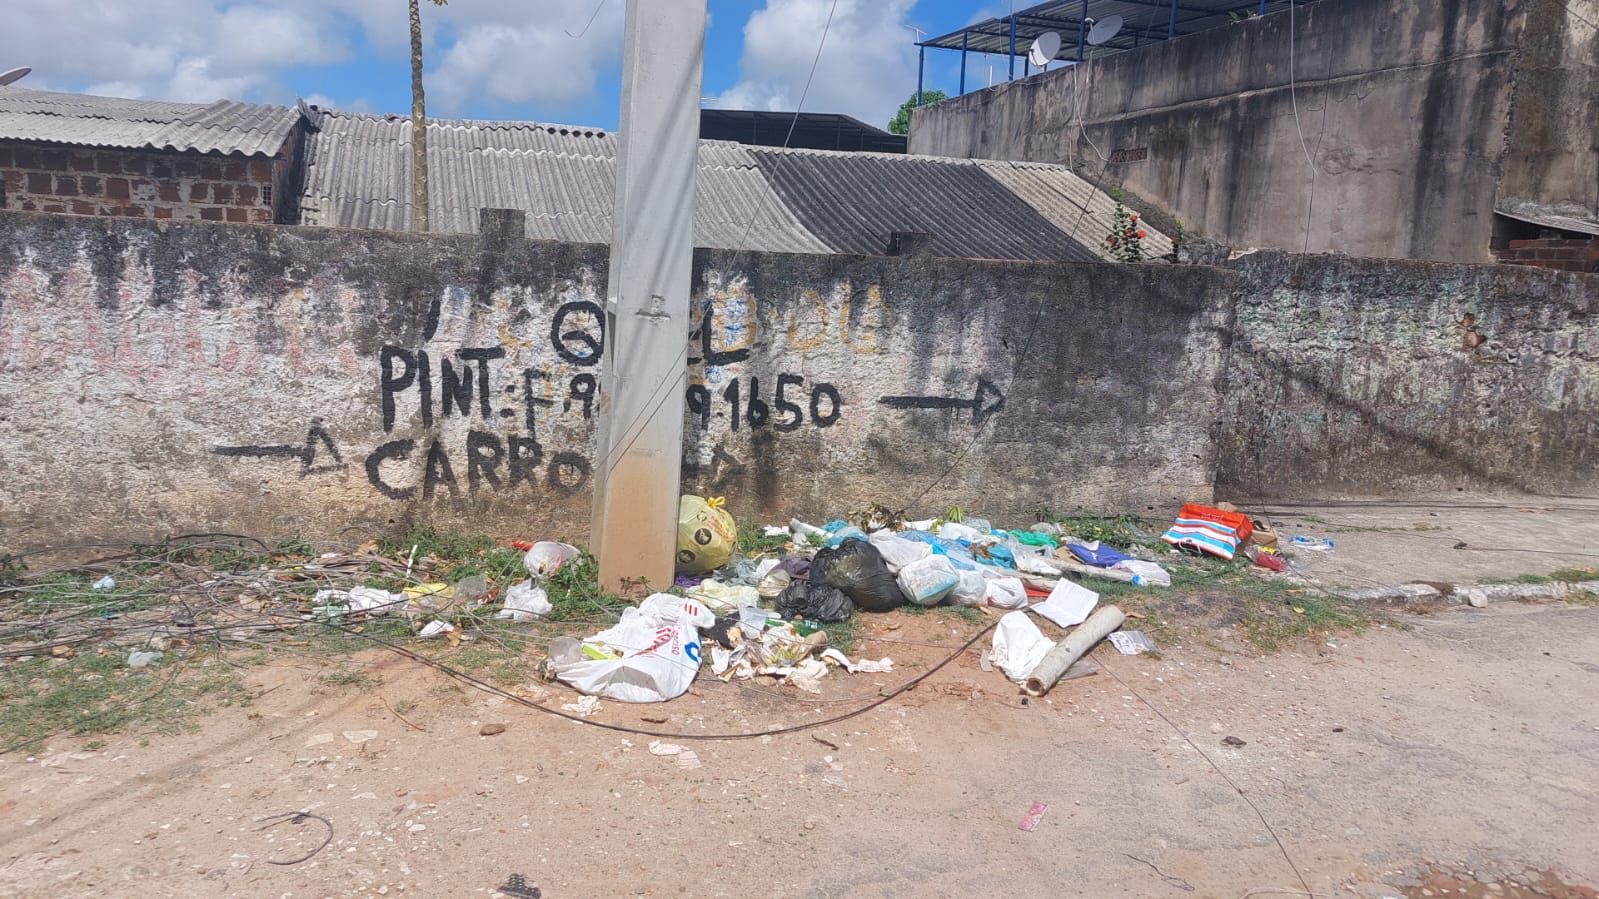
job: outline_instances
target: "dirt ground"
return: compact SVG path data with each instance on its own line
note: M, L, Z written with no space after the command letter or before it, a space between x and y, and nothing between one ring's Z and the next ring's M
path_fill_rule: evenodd
M1163 647L1159 656L1120 657L1103 645L1094 654L1104 670L1025 704L999 672L982 672L972 650L910 692L848 721L794 734L729 742L700 737L829 718L924 671L983 625L936 614L872 616L854 654L896 659L893 674L829 675L821 697L700 677L690 695L660 706L608 703L590 720L693 735L670 739L693 754L652 755L652 738L563 721L470 688L380 649L360 655L367 682L334 686L318 678L336 659L288 656L247 671L253 702L213 713L198 733L179 737L56 738L33 753L0 758L0 896L490 896L515 873L548 896L1291 896L1303 888L1284 851L1317 896L1594 896L1599 877L1599 609L1578 606L1495 604L1484 610L1460 608L1262 657L1210 639ZM525 688L526 696L553 707L577 697L559 685ZM1031 833L1018 826L1035 802L1048 805ZM504 733L481 737L483 724L505 724Z

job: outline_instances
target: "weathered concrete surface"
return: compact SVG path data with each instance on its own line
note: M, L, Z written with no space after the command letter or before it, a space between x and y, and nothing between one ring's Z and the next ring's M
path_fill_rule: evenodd
M1507 195L1536 202L1595 209L1596 94L1594 21L1599 21L1599 0L1455 0L1445 3L1413 3L1402 0L1343 0L1308 5L1295 11L1293 67L1296 90L1289 89L1289 16L1284 12L1164 43L971 94L916 112L910 143L912 153L1069 163L1086 175L1111 177L1142 199L1163 205L1196 232L1232 245L1469 262L1488 261L1494 203L1502 174ZM1099 154L1146 147L1148 160L1108 166Z
M4 212L0 233L0 546L15 547L94 537L147 538L186 530L317 536L403 528L415 522L517 535L586 538L606 248L506 239L240 226L170 225ZM696 258L696 329L684 349L690 375L686 486L727 497L737 513L833 515L873 501L927 511L955 502L996 515L1026 516L1041 505L1159 508L1210 495L1227 306L1237 275L1217 269L1096 265L1017 265L929 259L787 256L701 251Z
M1364 496L1454 490L1599 495L1599 277L1514 266L1480 266L1258 253L1234 263L1245 285L1237 301L1224 393L1225 421L1221 432L1218 487L1230 496L1310 498L1340 493Z

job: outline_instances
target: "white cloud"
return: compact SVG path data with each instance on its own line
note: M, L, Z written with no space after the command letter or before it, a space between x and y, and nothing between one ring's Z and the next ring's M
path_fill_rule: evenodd
M740 81L714 99L717 107L793 111L805 93L804 112L842 112L881 127L915 89L917 64L913 33L907 27L906 16L916 0L839 0L808 94L804 89L833 0L766 0L765 6L753 13L744 28L744 47L740 62Z
M0 0L0 62L37 68L25 86L90 91L119 96L205 101L221 98L282 102L294 99L282 77L296 68L339 63L352 59L351 39L360 32L379 56L396 61L396 77L404 78L409 34L404 0L72 0ZM566 35L581 31L599 0L460 0L442 8L422 0L430 97L445 114L479 96L506 102L569 103L591 96L602 73L617 66L625 0L605 0L592 26L579 40Z

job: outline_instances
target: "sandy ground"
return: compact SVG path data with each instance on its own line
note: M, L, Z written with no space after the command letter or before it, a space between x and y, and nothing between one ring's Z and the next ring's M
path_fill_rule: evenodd
M1266 657L1197 646L1168 646L1160 657L1119 657L1102 645L1095 656L1107 669L1024 704L998 672L982 672L970 652L909 693L850 721L792 735L728 742L676 738L698 761L650 753L651 739L554 719L452 681L381 650L361 656L381 685L330 687L316 677L332 658L292 657L250 670L253 703L213 713L198 734L173 738L108 737L97 752L62 737L30 756L0 757L0 895L35 896L489 896L515 872L550 896L1290 896L1300 883L1254 804L1318 896L1424 896L1429 863L1479 887L1472 895L1569 895L1549 883L1599 884L1599 608L1497 604L1481 611L1461 608ZM700 735L826 718L916 674L948 651L976 627L956 619L894 613L871 618L862 653L896 657L896 673L829 677L821 703L700 677L692 694L662 706L606 704L594 720ZM305 809L327 819L332 841L306 862L279 866L321 844L328 830L315 818L260 828L270 816ZM1033 833L1017 826L1035 801L1049 805ZM554 705L575 698L564 688L533 688L532 695ZM503 734L479 736L483 723L505 723Z
M1420 499L1388 500L1378 499L1328 500L1290 504L1268 504L1247 509L1253 516L1272 519L1285 540L1295 534L1329 537L1336 544L1332 553L1297 553L1298 572L1324 583L1360 586L1385 586L1421 581L1472 583L1481 578L1524 574L1545 575L1562 568L1599 569L1599 499L1452 494Z

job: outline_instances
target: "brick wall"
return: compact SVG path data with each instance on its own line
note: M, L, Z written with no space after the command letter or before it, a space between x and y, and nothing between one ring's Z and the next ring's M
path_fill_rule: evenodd
M1542 238L1538 239L1510 240L1506 248L1497 248L1492 251L1501 263L1527 265L1559 270L1594 273L1599 271L1599 238L1577 239Z
M267 223L278 221L294 144L292 136L275 158L169 151L141 151L0 141L0 209L161 219Z

